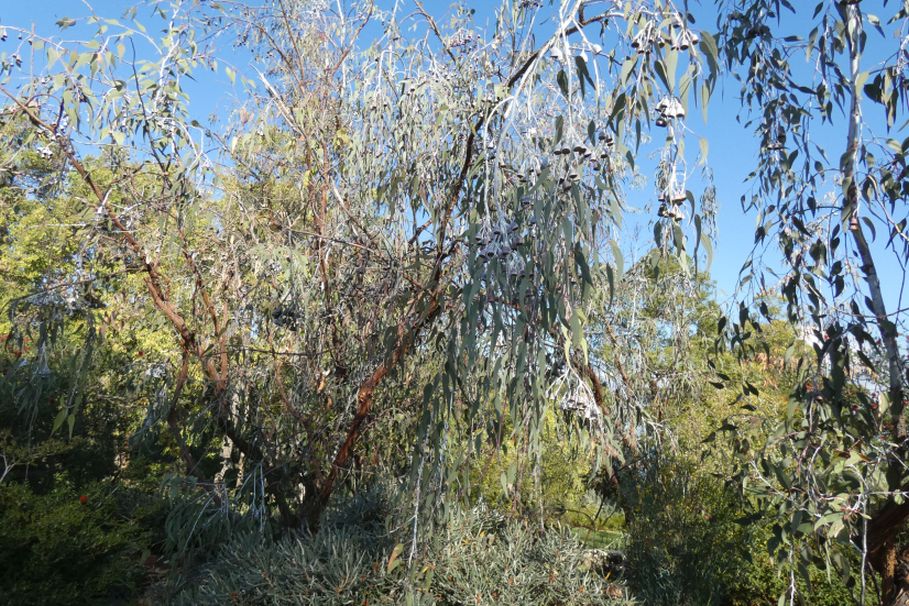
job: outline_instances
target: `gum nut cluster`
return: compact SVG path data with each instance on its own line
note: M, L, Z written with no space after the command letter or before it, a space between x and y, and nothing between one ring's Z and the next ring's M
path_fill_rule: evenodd
M671 96L665 96L657 104L655 108L658 115L655 124L660 127L666 127L671 120L684 118L686 114L684 107L678 98Z
M680 208L687 198L687 194L683 187L676 186L665 191L659 198L660 205L658 211L658 216L662 218L668 218L678 222L684 219L684 215Z
M587 162L594 171L598 171L602 168L601 161L607 160L614 145L614 138L610 132L600 131L596 138L599 145L594 147L588 146L586 142L576 136L570 138L559 143L553 152L556 157L566 157L575 154L581 162ZM576 164L569 164L565 174L559 178L558 183L564 192L570 190L572 186L580 181L580 167Z
M681 15L676 15L668 31L661 31L651 23L646 24L632 39L631 46L639 55L648 54L652 49L654 45L663 48L667 46L673 50L684 51L697 45L700 41L699 36L686 28Z

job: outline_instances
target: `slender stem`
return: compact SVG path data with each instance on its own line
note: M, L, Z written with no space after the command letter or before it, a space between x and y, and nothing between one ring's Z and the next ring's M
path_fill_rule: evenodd
M846 37L850 63L850 89L851 105L849 115L847 149L842 161L842 171L846 192L843 208L843 222L847 222L862 263L862 269L887 360L889 385L890 411L897 447L888 464L887 477L890 491L900 490L902 474L902 462L905 453L906 427L903 417L903 366L897 342L898 336L895 323L889 319L882 293L880 279L870 247L859 219L860 207L856 180L861 140L861 109L858 85L861 55L862 18L858 4L848 4L845 14ZM881 551L877 559L882 577L883 604L894 603L898 589L895 584L896 552L895 536L905 521L908 512L896 505L891 498L871 522L872 532L863 533L865 557L866 550ZM869 533L875 540L871 546L866 545ZM884 526L880 524L883 518L894 518ZM904 514L894 516L894 511Z

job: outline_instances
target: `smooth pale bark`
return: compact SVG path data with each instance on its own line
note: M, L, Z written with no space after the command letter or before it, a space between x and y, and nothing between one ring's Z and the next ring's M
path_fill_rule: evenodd
M858 4L850 4L846 9L847 40L850 63L850 108L847 147L842 166L846 194L843 204L842 220L847 223L862 264L862 269L887 361L891 421L893 425L895 440L900 446L888 466L887 475L890 491L899 491L902 487L902 464L905 452L906 427L903 417L903 366L899 351L896 326L889 318L883 298L880 279L871 250L860 221L860 204L856 182L861 138L861 92L858 88L861 57L862 16ZM897 605L903 592L897 581L898 549L895 536L903 527L909 514L909 503L896 504L891 497L881 510L875 513L869 523L867 543L871 563L882 578L882 598L885 605Z

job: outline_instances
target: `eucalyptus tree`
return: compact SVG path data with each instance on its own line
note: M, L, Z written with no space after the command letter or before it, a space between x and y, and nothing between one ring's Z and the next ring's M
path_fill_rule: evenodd
M768 445L754 452L744 431L740 443L745 461L741 477L762 508L772 509L778 515L773 547L792 564L813 558L838 565L859 580L862 601L867 591L866 570L879 572L884 603L897 603L907 581L898 571L899 537L909 513L906 497L906 377L902 293L907 255L905 198L907 191L905 112L907 97L907 4L896 2L876 4L855 1L804 3L772 1L717 2L720 12L718 41L724 63L741 84L742 117L760 142L758 163L751 175L751 192L742 197L744 207L757 211L756 252L742 273L762 290L779 288L786 299L788 320L800 328L816 353L815 364L803 368L803 388L793 395L789 418ZM760 328L755 313L768 311L758 298L724 330L735 348L747 348L748 336ZM785 269L777 285L766 281L767 273L749 268L774 241ZM787 599L796 600L794 571Z
M464 9L443 25L418 2L388 8L285 0L254 7L235 2L150 4L163 35L153 36L129 12L123 20L87 19L97 30L84 44L8 27L23 43L3 63L7 112L30 120L36 137L60 154L79 179L76 198L97 217L76 232L92 252L105 250L124 260L143 281L130 295L157 315L176 345L165 355L171 395L159 401L148 422L166 422L187 474L201 476L215 454L194 428L198 418L225 441L222 470L210 485L212 503L224 500L226 475L237 479L234 485L277 509L284 524L315 525L340 481L353 478L358 457L381 449L362 438L371 421L402 417L399 427L412 431L415 527L427 498L466 482L458 476L459 459L476 452L484 440L499 444L506 417L532 459L539 454L539 422L553 401L593 401L604 421L593 426L608 456L621 458L627 418L605 399L585 336L595 270L615 282L626 187L640 177L636 151L653 131L662 150L655 177L659 199L652 221L659 246L686 255L709 241L700 215L713 209L688 191L684 124L690 103L708 100L718 69L717 45L670 2L502 2L491 33L478 28ZM219 69L247 92L226 131L193 121L185 83L206 68ZM238 56L216 50L233 33L249 68L224 63ZM416 402L397 409L390 387L417 393ZM105 151L95 160L86 159L95 145ZM21 76L25 47L30 75ZM64 407L62 420L79 411Z
M364 423L377 411L376 387L412 359L438 359L438 371L423 380L414 459L418 485L460 486L466 479L452 474L462 456L471 456L485 440L500 443L504 421L522 436L529 456L539 455L539 423L547 406L557 399L576 400L584 395L601 409L609 430L616 415L597 394L603 383L590 363L584 332L594 264L612 261L624 204L622 188L635 174L635 147L655 116L654 127L668 134L660 176L662 203L657 228L661 244L685 251L680 205L694 197L685 191L683 124L690 92L702 83L707 97L713 72L701 69L699 59L715 50L669 4L561 3L553 12L554 33L537 42L538 3L505 3L497 15L497 30L487 38L473 28L465 11L443 29L418 1L411 7L369 14L383 32L358 61L324 61L337 97L341 133L323 134L316 146L319 165L296 163L301 199L312 200L311 228L303 230L321 250L308 278L287 286L318 308L310 293L319 290L333 307L308 322L328 321L323 349L338 351L330 339L340 323L342 335L366 325L383 337L381 348L353 347L349 364L357 380L343 382L334 401L350 400L353 415L318 486L314 509L321 510L363 432ZM301 149L296 140L318 141L318 131L298 104L312 92L297 80L301 69L290 50L296 47L285 7L280 7L277 27L265 33L262 16L245 17L258 41L279 60L275 73L259 75L265 91L255 115L291 134L278 156L283 159ZM342 290L358 279L371 286L369 301L356 289ZM308 220L301 216L286 223L286 237ZM621 457L621 445L604 443L604 451Z

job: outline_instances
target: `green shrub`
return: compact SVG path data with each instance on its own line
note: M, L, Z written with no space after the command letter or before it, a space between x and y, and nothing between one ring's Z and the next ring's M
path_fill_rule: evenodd
M605 579L590 568L586 550L565 527L557 526L542 529L539 525L504 517L480 507L457 515L420 564L431 568L433 575L423 595L431 598L430 603L464 606L478 604L589 605L631 603L622 587Z
M406 566L409 553L391 528L388 504L379 499L371 502L360 498L329 517L317 533L273 541L261 535L238 535L217 557L175 595L159 594L158 599L178 604L284 604L291 605L392 604L489 605L498 604L561 605L613 605L629 603L622 595L622 590L587 568L584 549L565 529L531 527L522 522L511 520L482 508L456 514L450 523L428 540L411 567Z
M725 488L721 479L699 471L693 463L660 454L647 460L625 479L621 497L626 515L627 529L626 549L629 585L644 603L655 606L702 606L714 604L733 606L754 606L775 603L788 587L790 575L768 553L767 542L771 535L769 528L759 521L745 525L738 522L745 518L739 500ZM808 568L810 586L800 574L795 577L803 603L813 606L839 606L856 602L853 594L838 577L829 577L814 565Z
M121 520L114 502L98 485L85 489L86 503L80 502L80 494L66 488L58 488L47 494L35 494L25 484L0 485L0 575L4 580L0 587L0 603L23 605L118 603L136 594L143 575L143 556L146 533L133 523Z

